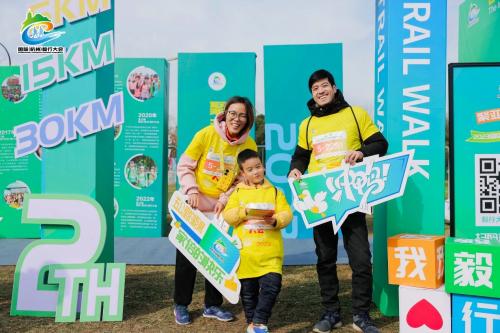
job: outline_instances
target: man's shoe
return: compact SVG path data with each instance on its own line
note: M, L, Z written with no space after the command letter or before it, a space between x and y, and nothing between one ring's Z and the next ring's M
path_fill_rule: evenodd
M230 321L234 319L234 315L232 313L217 306L212 306L210 307L205 307L203 313L203 317L210 318L214 318L220 321L226 322Z
M353 316L353 328L357 331L367 333L380 333L380 332L376 327L370 317L368 313L360 313Z
M180 325L186 325L191 323L191 321L187 306L181 305L176 305L178 304L174 305L174 314L176 323Z
M250 324L247 328L247 333L269 333L268 327L266 325L262 325L256 324L258 325Z
M341 313L328 311L323 314L323 315L319 321L314 325L313 332L322 333L330 333L331 330L335 328L340 328L342 325L340 314Z

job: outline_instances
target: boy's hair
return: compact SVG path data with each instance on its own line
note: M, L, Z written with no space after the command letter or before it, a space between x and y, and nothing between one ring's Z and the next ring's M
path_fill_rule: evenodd
M329 71L322 69L320 69L311 74L308 83L309 90L311 91L312 85L316 82L318 81L326 78L332 86L335 85L335 81L333 76Z
M258 158L260 161L260 157L256 151L249 149L245 149L238 154L237 161L238 165L242 170L242 164L249 159L254 158Z

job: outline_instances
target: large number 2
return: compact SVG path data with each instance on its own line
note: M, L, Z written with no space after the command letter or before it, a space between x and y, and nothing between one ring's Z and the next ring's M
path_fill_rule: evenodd
M73 226L75 235L70 239L54 239L38 240L31 243L23 250L18 260L15 271L11 309L11 315L50 316L55 316L58 299L58 285L50 285L45 282L49 265L64 264L90 264L95 262L102 252L106 236L106 222L103 210L99 204L89 197L77 195L62 195L32 194L25 197L21 223L34 224L43 224Z

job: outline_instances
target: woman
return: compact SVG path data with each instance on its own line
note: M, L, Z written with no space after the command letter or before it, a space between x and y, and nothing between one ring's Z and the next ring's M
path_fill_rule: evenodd
M177 172L181 192L187 195L189 205L206 213L214 213L218 216L226 205L229 196L238 181L235 176L237 169L236 159L239 152L248 149L257 150L254 140L248 136L254 121L254 111L251 102L245 97L236 96L229 99L226 103L224 111L217 115L212 124L197 132L178 163ZM196 275L196 268L177 250L176 257L174 302L174 311L175 319L178 324L185 325L191 322L187 307L191 303ZM219 291L205 279L205 304L203 316L217 319L221 321L229 321L234 318L233 314L220 308L223 298Z

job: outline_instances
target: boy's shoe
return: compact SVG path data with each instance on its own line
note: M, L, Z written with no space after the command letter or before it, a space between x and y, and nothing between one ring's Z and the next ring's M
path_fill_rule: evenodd
M256 324L258 325L250 324L247 328L246 332L249 333L269 333L268 327L266 325L262 325Z
M334 312L326 311L318 322L314 325L313 332L322 333L330 333L331 330L335 328L339 328L342 326L341 317L339 312Z
M217 306L210 306L209 308L205 307L203 313L203 317L210 318L214 318L220 321L226 322L230 321L234 319L234 315L229 311L223 309Z
M176 323L180 325L186 325L191 323L191 321L187 306L174 304L174 314Z
M367 333L380 333L380 332L376 327L370 317L368 313L360 313L353 316L353 328L357 331Z

